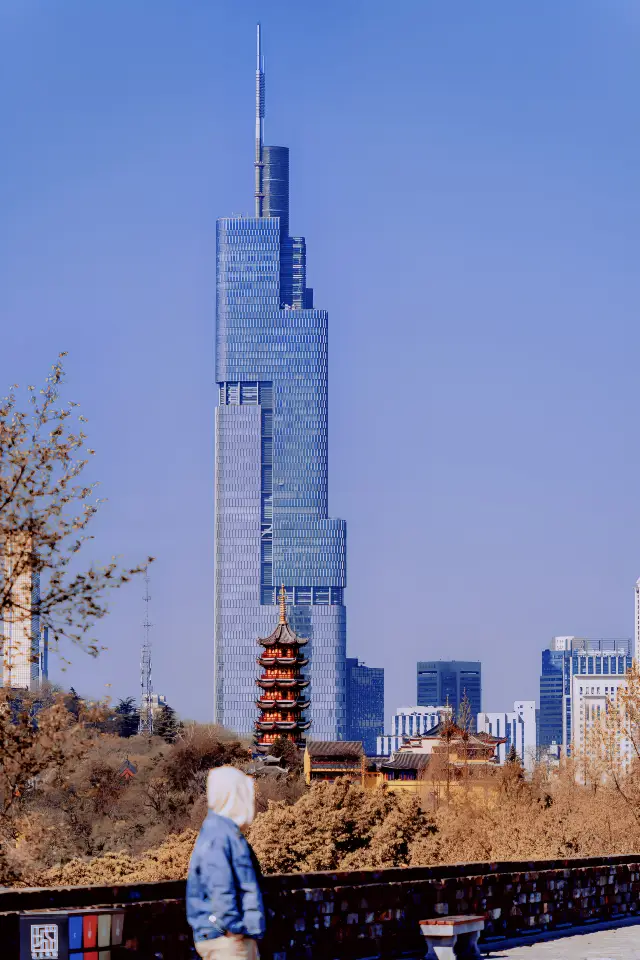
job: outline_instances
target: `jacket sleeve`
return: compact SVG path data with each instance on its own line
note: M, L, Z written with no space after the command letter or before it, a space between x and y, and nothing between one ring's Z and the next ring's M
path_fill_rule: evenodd
M200 878L207 907L210 911L209 921L212 928L212 934L224 935L226 933L241 934L245 932L241 914L238 908L235 886L231 844L229 836L213 837L203 852L200 865Z
M265 916L262 896L249 845L240 833L234 840L232 848L233 852L233 867L236 877L242 914L243 933L254 938L259 938L263 936L265 931Z

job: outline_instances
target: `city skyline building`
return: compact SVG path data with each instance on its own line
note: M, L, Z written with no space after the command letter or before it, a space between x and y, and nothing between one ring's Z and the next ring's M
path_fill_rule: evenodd
M356 658L346 658L346 739L350 741L362 741L367 756L375 755L377 738L383 734L384 728L384 669L367 666Z
M516 750L517 755L526 771L531 772L534 768L537 759L536 706L536 701L516 701L512 712L481 712L477 718L477 730L506 740L497 746L497 755L499 764L504 764L512 747Z
M570 753L576 728L576 713L580 704L580 685L594 687L594 696L601 696L595 690L616 687L620 680L625 680L627 672L631 669L633 659L630 652L631 642L628 638L626 641L615 641L621 645L616 648L604 650L595 646L598 643L608 643L612 641L589 641L590 646L586 648L573 649L565 658L563 666L563 736L562 745L566 754ZM603 697L609 695L602 692Z
M417 705L424 706L439 704L451 707L454 721L458 720L460 705L466 693L471 709L471 722L474 730L477 716L482 710L481 661L453 661L436 660L417 662Z
M565 635L552 637L547 649L543 650L541 660L538 746L546 749L552 747L567 750L571 741L571 677L573 673L586 672L591 664L598 673L618 672L618 658L624 658L624 673L632 661L632 641L628 638L594 639ZM616 662L609 660L603 661L602 657L614 657Z
M391 718L390 728L391 732L378 737L376 744L376 756L389 756L400 748L400 746L410 738L427 733L441 722L448 708L442 706L419 706L399 707Z
M255 215L226 217L217 221L216 378L219 398L215 413L215 454L214 719L241 734L252 734L257 716L255 701L256 661L255 638L271 633L277 585L284 584L291 629L308 640L311 736L319 740L339 740L345 736L346 582L346 523L328 515L328 312L314 308L312 290L307 281L305 237L289 235L289 148L264 145L265 77L258 26L256 80Z
M569 744L577 758L603 759L603 745L598 729L600 722L604 720L609 704L617 700L620 688L627 688L627 679L624 674L608 675L575 671L571 676L571 703ZM631 744L625 736L618 736L616 740L616 748L619 752L619 759L626 768L631 758Z

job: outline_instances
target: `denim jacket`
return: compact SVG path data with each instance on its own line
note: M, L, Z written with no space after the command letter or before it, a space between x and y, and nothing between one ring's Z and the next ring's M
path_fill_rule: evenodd
M262 897L258 882L259 868L254 854L240 830L232 820L209 811L199 834L191 857L186 890L187 918L192 928L195 942L213 939L229 933L255 938L263 937L265 927L265 918Z

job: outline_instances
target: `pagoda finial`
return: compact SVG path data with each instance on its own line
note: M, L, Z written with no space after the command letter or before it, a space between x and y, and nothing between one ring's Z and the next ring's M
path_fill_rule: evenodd
M280 601L280 613L279 624L283 625L287 624L286 601L286 596L284 584L282 584L281 587L279 599Z

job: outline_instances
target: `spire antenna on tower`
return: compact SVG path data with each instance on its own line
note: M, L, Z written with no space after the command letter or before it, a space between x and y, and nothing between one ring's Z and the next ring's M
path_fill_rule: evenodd
M287 624L286 601L286 594L284 585L281 585L280 596L279 598L280 602L280 613L279 624L283 625Z
M139 733L151 736L153 732L153 713L151 671L151 623L149 617L149 606L151 597L149 591L150 579L148 575L148 567L145 567L145 575L144 579L145 587L144 599L145 603L145 618L143 622L143 640L141 652L140 673L141 695L139 718Z
M255 138L255 217L263 217L263 196L262 171L263 165L262 152L264 136L265 98L265 85L264 62L261 50L261 26L258 22L257 27L256 93L256 114L255 119L256 123Z

